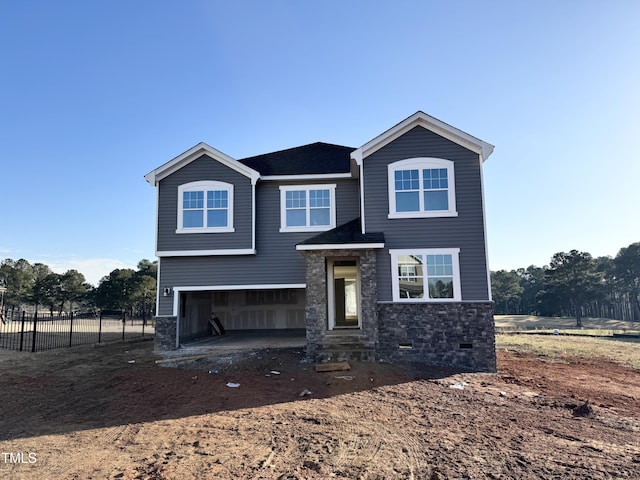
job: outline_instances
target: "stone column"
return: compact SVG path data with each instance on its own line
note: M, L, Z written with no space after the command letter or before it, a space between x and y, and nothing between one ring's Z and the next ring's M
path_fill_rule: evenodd
M177 317L173 316L167 317L156 317L155 322L154 349L157 351L162 351L175 350L177 347L177 340L176 336L177 332Z
M326 327L327 311L326 260L322 252L312 251L303 252L305 257L306 269L306 304L305 311L306 323L307 357L310 359L315 359L317 353L321 347L324 334Z

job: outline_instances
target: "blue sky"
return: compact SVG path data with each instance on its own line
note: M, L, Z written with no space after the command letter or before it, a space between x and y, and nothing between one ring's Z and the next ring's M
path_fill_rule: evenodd
M141 258L154 258L155 191L142 176L202 140L236 159L318 141L358 147L419 109L496 146L484 170L490 266L494 269L547 264L553 253L576 249L607 256L640 239L640 155L636 144L640 138L640 3L634 0L494 1L217 1L191 0L32 1L0 0L0 256L46 263L59 272L75 267L94 283L115 268L134 267Z

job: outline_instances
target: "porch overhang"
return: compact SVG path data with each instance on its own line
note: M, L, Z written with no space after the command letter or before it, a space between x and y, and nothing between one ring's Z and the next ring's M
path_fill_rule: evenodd
M385 244L384 234L382 232L366 233L362 233L360 217L353 220L328 231L323 232L297 244L295 250L302 251L320 250L365 249L379 249L384 248Z
M380 249L384 248L385 243L355 243L333 244L324 244L296 245L296 250L300 251L321 250L339 250L348 249L352 250L367 249Z

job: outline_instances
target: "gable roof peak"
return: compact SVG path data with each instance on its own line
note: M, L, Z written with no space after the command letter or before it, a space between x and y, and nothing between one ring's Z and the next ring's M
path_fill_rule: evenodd
M186 151L145 175L145 180L153 186L157 185L159 181L168 176L204 155L206 155L228 167L250 178L253 183L257 182L260 176L258 172L204 142L200 142Z
M401 136L418 125L466 148L480 155L481 161L485 161L493 152L494 146L419 110L399 123L389 129L366 143L351 154L351 158L360 164L363 159Z

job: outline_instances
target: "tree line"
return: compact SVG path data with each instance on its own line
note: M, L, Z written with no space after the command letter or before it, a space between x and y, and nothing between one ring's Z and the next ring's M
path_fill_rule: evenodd
M553 316L571 316L576 318L576 325L581 328L583 316L612 318L629 321L640 321L640 241L621 249L615 257L592 257L589 253L573 250L554 254L548 266L540 267L532 265L528 267L509 270L491 271L492 294L495 305L495 314L519 314Z
M140 316L144 319L153 317L155 307L157 263L145 259L138 262L137 269L116 269L101 279L97 287L88 284L83 274L73 269L61 274L53 272L50 267L42 263L30 263L24 259L4 259L0 264L0 287L5 287L4 300L4 313L12 317L26 309L36 314L44 310L48 311L50 315L83 311L118 311L121 315Z

